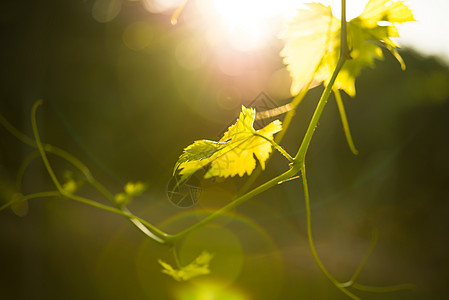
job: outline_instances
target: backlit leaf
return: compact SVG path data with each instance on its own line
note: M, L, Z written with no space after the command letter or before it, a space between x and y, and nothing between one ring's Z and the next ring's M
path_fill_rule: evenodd
M180 165L186 162L191 161L198 161L206 159L212 156L216 152L220 149L220 144L216 142L207 140L201 140L193 142L194 143L185 148L182 154L179 158L176 164L174 170L174 174Z
M298 10L296 17L290 22L284 31L280 33L280 38L285 41L285 45L280 54L283 57L292 78L291 92L292 96L298 94L301 90L314 76L327 53L332 53L339 46L339 33L340 27L339 20L334 17L330 7L317 3L306 4L306 9L302 9Z
M322 4L313 3L307 5L307 9L298 10L298 14L281 35L281 38L285 40L285 46L281 53L293 80L291 90L292 95L299 93L303 86L313 79L319 82L328 83L337 64L340 50L340 21L332 15L331 8ZM375 59L383 59L382 47L388 49L398 59L402 68L406 67L397 51L398 45L390 38L399 36L395 23L402 23L414 20L412 13L402 0L370 0L359 17L353 19L347 23L347 38L351 59L346 61L335 82L335 87L343 90L351 96L355 96L355 80L362 68L367 66L372 67Z
M137 196L143 193L146 188L144 184L141 182L129 182L125 185L124 189L126 194L132 197L135 196Z
M128 182L124 187L124 191L125 192L116 194L114 198L115 202L120 205L127 205L133 198L134 197L139 195L143 193L146 188L145 184L141 182Z
M242 176L246 174L250 175L255 167L257 158L262 167L265 168L265 162L268 158L271 151L273 135L282 129L281 122L277 120L269 124L261 130L255 130L253 126L256 112L251 108L246 108L243 106L239 118L234 125L230 126L221 139L217 142L205 140L196 141L191 145L185 148L183 152L175 166L175 172L180 169L181 182L200 169L209 166L209 168L203 178L220 177L232 177L236 175Z
M203 251L194 261L187 265L178 269L173 268L171 265L161 260L158 260L159 264L163 267L162 272L172 277L178 281L185 281L201 275L205 275L210 273L209 265L212 258L213 258L213 254L206 251Z

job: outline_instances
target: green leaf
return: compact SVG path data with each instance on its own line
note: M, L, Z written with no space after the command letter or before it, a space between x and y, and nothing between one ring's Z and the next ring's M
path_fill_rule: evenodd
M131 201L131 197L125 193L119 193L115 195L114 199L117 204L122 205L126 205Z
M117 204L122 205L126 205L131 201L133 197L142 194L146 187L142 182L128 182L124 187L124 193L119 193L115 195L114 199Z
M297 94L311 78L319 82L328 83L337 64L339 58L340 40L340 20L333 16L330 7L314 3L307 5L308 9L298 10L298 14L281 35L281 38L285 40L285 46L281 53L293 80L291 90L292 95ZM347 27L347 37L351 58L345 63L336 80L335 87L343 90L350 96L355 97L355 79L364 67L374 67L374 59L383 59L382 47L387 48L398 60L404 70L405 66L397 51L398 45L390 38L399 36L395 23L402 23L414 20L412 13L402 0L371 0L367 5L360 16L349 21Z
M209 265L212 258L213 258L213 254L206 252L208 251L203 251L194 261L187 265L178 269L173 268L171 265L161 260L158 260L159 264L163 267L162 272L172 277L178 281L185 281L201 275L205 275L210 273Z
M280 33L280 38L284 40L285 44L280 54L289 71L292 78L291 94L295 95L299 93L303 87L307 85L309 81L313 79L314 75L322 64L326 54L334 51L339 46L339 33L340 27L339 20L333 16L331 8L322 4L316 3L307 3L305 9L298 10L295 18L288 24L284 31Z
M133 196L137 196L143 193L143 192L146 188L144 184L141 182L129 182L125 185L124 189L125 193L130 196L133 197Z
M69 180L65 182L62 186L63 190L68 193L72 194L75 193L78 188L78 186L74 179L69 179Z
M250 175L256 166L256 157L264 170L265 162L268 158L271 152L273 135L282 129L281 122L277 120L269 124L261 130L254 130L253 125L256 113L254 109L242 107L242 111L236 123L228 128L228 130L218 142L203 140L197 141L185 148L183 152L175 166L175 173L178 169L181 176L180 182L185 180L199 169L210 166L203 178L220 177L232 177L236 175L242 176L246 174Z
M183 154L179 158L175 166L173 175L179 167L184 163L190 161L198 161L209 158L216 152L220 149L220 144L216 142L207 140L201 140L193 142L194 143L185 148Z

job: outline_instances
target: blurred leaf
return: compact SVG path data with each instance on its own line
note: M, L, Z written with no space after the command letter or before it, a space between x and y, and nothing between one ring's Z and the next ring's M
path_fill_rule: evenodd
M279 132L282 128L281 122L278 120L272 122L262 129L257 131L253 127L256 111L251 108L248 109L242 106L242 111L236 123L228 128L228 130L218 142L203 140L197 141L185 148L183 152L175 166L175 171L180 168L181 182L185 180L190 176L200 169L210 164L210 168L203 177L208 178L217 176L222 177L232 177L236 175L242 176L246 173L251 174L256 165L255 156L258 159L263 169L271 151L271 145L270 141L275 133Z
M285 40L285 46L281 53L293 80L291 89L291 93L295 96L311 79L328 84L339 58L340 38L340 21L332 15L331 8L320 4L315 3L307 5L308 9L299 10L297 15L280 37ZM400 61L402 69L406 68L396 49L398 45L392 41L390 37L398 37L398 31L393 23L401 23L414 20L412 12L401 0L392 1L388 0L371 0L366 6L361 15L348 22L347 31L347 36L351 59L346 62L335 81L335 87L343 90L352 97L356 95L355 86L355 79L363 67L368 66L373 67L375 59L383 59L382 46L389 50Z
M138 196L139 195L144 191L146 187L145 186L142 182L138 182L132 183L134 182L128 182L124 187L124 193L120 193L116 194L114 198L116 203L120 205L126 205L131 201L134 196Z
M67 181L62 185L62 187L67 193L71 193L71 194L75 193L78 187L77 184L74 179L71 179Z
M206 252L208 251L203 251L193 262L179 269L175 269L169 264L161 260L158 260L159 263L163 268L162 272L172 277L178 281L185 281L201 275L205 275L210 273L209 265L212 258L213 258L213 254Z
M142 194L146 187L145 186L142 182L138 182L132 183L134 182L129 182L125 185L124 189L126 194L132 197L135 196Z
M130 196L124 193L119 193L115 195L114 199L117 204L122 205L126 205L130 202L131 198Z

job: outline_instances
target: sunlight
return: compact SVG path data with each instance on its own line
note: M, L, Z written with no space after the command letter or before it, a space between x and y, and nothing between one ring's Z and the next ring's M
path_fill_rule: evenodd
M244 300L248 299L242 292L230 287L222 288L221 284L216 284L216 282L211 281L211 282L203 284L199 286L190 286L186 287L178 292L178 299L181 300Z
M287 0L280 1L260 0L212 0L212 8L217 15L220 23L227 35L231 46L236 50L247 51L263 47L267 42L276 32L274 32L277 23L286 13L294 11L293 7L297 6L297 1Z
M213 0L213 4L215 9L218 13L229 26L233 26L254 27L271 18L278 15L282 11L283 7L287 1L276 2L268 0L248 0L244 1L238 0Z
M360 15L368 2L368 0L348 0L350 1L346 1L346 16L347 21L349 21L354 18ZM338 18L342 17L341 16L341 1L339 0L327 0L323 1L319 1L324 4L329 5L332 7L332 11L334 15Z
M177 7L184 8L183 4L187 4L186 10L196 11L201 16L206 17L205 25L209 31L206 35L213 44L220 44L224 43L235 50L240 51L251 51L261 49L268 45L276 36L281 28L282 24L289 18L295 15L297 9L302 8L304 3L312 2L305 0L281 0L277 1L269 0L191 0L186 2L185 0L142 0L146 8L153 13L161 13L171 11ZM347 2L347 19L349 20L360 14L368 0L351 0ZM332 6L333 12L336 17L340 17L340 0L323 0L318 2ZM176 13L174 24L177 24L178 14ZM186 12L181 12L181 18Z
M218 18L212 18L220 25L228 39L230 46L236 50L245 51L255 50L264 47L272 38L276 36L280 28L282 22L294 15L297 9L302 8L302 5L311 1L291 0L283 0L279 1L265 0L211 0L208 6L204 1L200 1L199 7L207 5L208 14L216 14ZM361 13L368 0L353 0L347 2L347 19L349 20L355 17ZM332 6L335 16L340 17L340 1L324 0L323 4Z

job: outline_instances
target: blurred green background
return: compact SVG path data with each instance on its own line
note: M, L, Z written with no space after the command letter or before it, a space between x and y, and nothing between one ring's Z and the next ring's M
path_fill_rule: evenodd
M278 54L282 46L276 39L262 50L217 53L202 40L203 24L192 18L171 27L168 15L149 14L139 2L124 1L117 17L106 23L97 22L92 16L93 1L2 1L0 19L2 31L0 113L23 132L31 136L30 111L35 100L45 99L38 113L38 125L44 141L69 151L91 168L92 173L114 193L119 193L127 181L143 181L149 188L129 206L138 215L171 232L176 232L230 201L245 180L203 181L200 202L191 209L177 208L168 201L166 191L174 165L183 148L198 138L215 140L238 115L241 103L246 105L264 91L279 105L288 103L289 82ZM365 69L357 81L356 99L344 98L354 140L361 154L353 157L346 144L335 101L330 99L311 144L307 158L314 234L319 254L332 274L343 281L350 278L369 245L373 228L379 231L379 240L360 278L360 283L371 285L414 283L416 290L381 294L357 293L364 299L449 299L449 261L447 257L449 244L449 68L437 58L425 57L406 49L401 52L407 65L406 71L389 55L373 69ZM188 263L203 250L214 252L215 257L211 264L212 274L187 283L179 283L162 273L157 259L174 263L168 248L148 240L124 218L65 199L33 200L25 207L0 212L0 299L232 299L243 300L274 299L346 299L320 272L311 256L306 239L304 202L301 181L295 180L274 188L244 204L213 224L189 236L180 246L181 261ZM15 178L22 161L32 151L0 127L0 204L7 203L16 192ZM322 89L313 88L299 108L283 144L290 153L295 154ZM39 159L31 163L24 176L22 194L54 189ZM262 182L286 170L289 165L276 153L258 182ZM60 177L71 166L52 156L51 161ZM104 201L99 194L84 186L79 193L99 201Z

